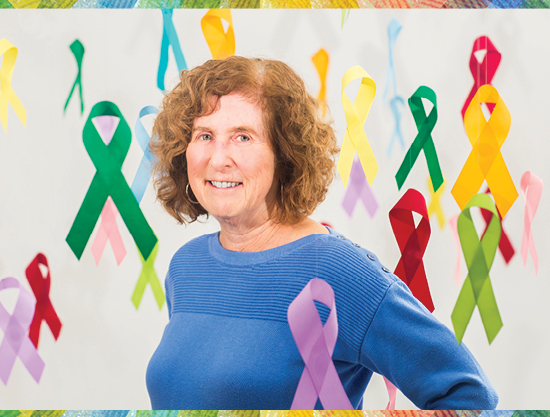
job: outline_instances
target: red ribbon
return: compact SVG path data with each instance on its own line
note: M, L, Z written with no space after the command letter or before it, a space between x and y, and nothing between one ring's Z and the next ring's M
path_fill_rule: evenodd
M490 84L493 78L501 60L501 54L492 43L487 36L480 36L475 40L470 58L470 70L474 79L474 84L468 97L465 102L461 112L463 120L468 107L479 87L485 84ZM483 59L482 63L480 64L474 53L481 50L486 50L486 54ZM485 103L492 114L495 105L494 103Z
M29 329L29 337L36 348L38 347L40 329L43 319L48 325L57 341L62 325L57 315L49 298L50 285L51 281L50 272L47 260L44 254L39 253L29 265L26 270L26 276L36 299L36 306L32 322ZM39 265L44 265L48 270L47 275L44 277Z
M402 255L394 272L409 288L414 296L431 312L433 313L434 307L427 280L424 267L422 260L431 232L425 199L419 191L413 189L409 189L389 212L390 222L399 247ZM420 214L422 218L416 227L412 212Z
M508 264L515 254L515 250L512 245L510 240L503 227L502 222L502 217L499 211L497 210L501 224L501 235L499 243L499 249L504 259L506 264ZM485 209L481 209L481 212L486 224L485 230L482 236L484 235L493 216L493 213L490 211ZM491 194L490 190L488 187L485 192L487 194Z

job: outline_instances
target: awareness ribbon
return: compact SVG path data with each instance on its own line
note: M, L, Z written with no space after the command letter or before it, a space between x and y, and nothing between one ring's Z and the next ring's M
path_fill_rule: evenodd
M187 65L183 54L180 45L177 33L174 26L172 18L173 13L173 9L162 9L163 25L163 34L161 44L160 58L157 76L157 86L161 91L165 91L165 85L164 80L168 64L169 47L171 46L177 65L178 71L187 70Z
M69 233L66 240L78 259L80 259L104 205L110 194L125 223L144 257L148 258L157 242L157 238L144 216L121 171L122 165L130 147L131 137L131 131L117 106L110 102L104 101L94 105L85 124L83 132L83 142L88 153L97 170L90 186ZM115 116L119 118L119 122L110 143L106 146L92 123L92 118L103 115Z
M108 241L110 241L117 264L118 266L126 256L126 249L116 221L117 219L118 211L111 197L109 196L106 201L100 216L100 223L98 231L92 243L91 249L96 265L98 265Z
M348 19L351 9L342 9L341 12L341 28L343 28L343 26L346 20Z
M437 217L440 229L443 229L445 225L445 217L440 203L440 199L446 186L446 182L444 181L438 190L434 193L432 182L430 177L428 177L427 181L431 197L432 198L427 208L428 212L428 217L431 218L432 214L435 213Z
M8 103L10 103L16 114L24 126L26 125L26 111L19 99L16 95L11 85L11 81L14 67L17 56L17 48L6 39L0 39L0 55L3 55L2 67L0 69L0 121L7 133L8 111Z
M317 98L322 104L323 110L323 117L326 113L326 79L329 61L329 56L325 49L321 48L312 58L312 61L318 73L320 80L320 89Z
M81 73L83 57L85 50L81 42L77 39L69 46L76 60L78 69L77 75L65 104L64 109L64 113L68 106L70 100L77 85L79 86L80 102L81 115L84 111L84 107L82 89Z
M397 389L389 380L384 377L383 377L388 393L389 397L389 401L385 409L388 410L395 410L395 405L397 393Z
M427 280L422 259L426 249L431 232L425 200L421 193L413 189L409 189L389 212L390 223L402 255L394 272L409 288L413 295L431 312L435 311ZM416 227L413 212L420 214L422 218Z
M504 229L502 222L502 217L499 212L499 218L501 222L501 235L498 246L501 253L504 259L507 265L513 257L515 253L515 251L509 238ZM481 209L481 214L485 221L487 228L492 218L492 214L489 210ZM488 187L484 193L490 194L490 190Z
M351 219L352 216L358 201L361 200L369 215L372 219L374 217L379 207L379 205L366 179L360 162L358 158L355 157L350 175L350 183L346 191L342 202L342 206Z
M408 103L417 127L418 133L410 147L398 171L395 176L399 190L403 185L419 155L423 149L431 179L435 192L443 183L443 178L437 155L431 133L435 126L437 119L437 105L435 92L427 86L420 86L409 99ZM422 98L429 100L434 105L427 117L422 101Z
M487 36L479 36L474 42L469 64L472 75L474 79L474 84L465 102L461 111L463 119L472 99L481 85L490 84L499 65L501 59L501 55ZM480 65L475 53L479 51L487 51ZM492 113L495 103L486 103L487 107Z
M394 116L395 124L394 130L389 144L387 150L387 154L389 157L392 151L396 137L399 141L402 149L404 149L405 145L403 137L401 130L401 118L402 116L401 109L404 105L404 99L401 97L396 95L391 99L390 103L390 107Z
M219 60L224 59L235 54L235 38L231 13L231 9L210 9L203 17L201 20L201 27L206 41L208 45L214 60ZM222 24L222 19L228 23L227 33L225 31Z
M498 211L504 217L517 198L518 194L500 151L501 147L505 141L511 125L511 116L503 101L493 86L487 84L480 87L471 102L465 114L464 121L466 133L473 148L452 189L451 193L462 210L468 202L479 190L485 179L494 197ZM486 121L481 108L481 103L495 103L494 109L488 121Z
M8 289L19 289L19 294L12 314L10 315L0 301L0 327L4 333L4 337L0 346L0 378L6 386L16 358L18 356L33 378L38 383L41 377L45 365L32 342L27 335L27 331L31 323L35 307L35 302L32 295L14 278L8 277L0 280L0 291Z
M158 251L158 241L153 250L147 259L145 260L138 248L138 253L140 257L143 267L131 299L136 309L138 309L147 284L148 283L150 285L156 300L159 309L161 309L165 301L165 296L154 268L154 264Z
M100 222L98 231L92 243L91 250L92 254L97 265L98 265L108 241L110 241L118 266L126 255L126 250L116 220L118 215L118 211L111 198L112 197L108 197L100 216ZM101 136L106 144L110 143L117 124L117 118L113 116L106 115L96 117L94 120Z
M158 113L158 109L154 106L147 106L142 108L140 112L134 128L136 138L144 153L137 172L132 183L131 189L138 203L140 203L143 197L151 176L151 167L154 161L154 157L149 146L150 137L140 120L147 115Z
M463 253L468 269L468 274L460 292L455 306L451 315L453 325L458 343L461 342L476 305L477 304L482 321L490 345L502 327L502 322L496 302L489 275L489 271L493 263L501 233L501 225L495 205L487 194L476 194L471 198L458 217L457 226ZM485 234L479 240L470 212L471 207L479 207L491 211L493 216Z
M394 66L393 53L396 39L402 27L399 21L393 18L388 25L388 30L387 28L389 43L389 56L388 65L386 73L386 84L383 95L383 100L385 103L389 89L390 79L391 79L393 86L394 94L394 98L397 94L396 83L396 75Z
M543 181L537 176L530 171L526 171L521 178L520 186L522 195L525 201L524 222L524 228L521 247L521 254L525 267L527 260L528 252L531 252L536 274L538 274L538 257L532 233L531 226L534 217L538 207L542 192L543 185Z
M325 410L354 410L342 385L333 362L332 357L338 334L337 316L333 289L326 281L315 278L310 281L290 304L287 311L288 323L297 346L305 365L290 410L314 410L318 398ZM314 301L318 301L330 308L330 313L324 325L322 323Z
M453 235L454 240L457 247L457 260L455 265L454 280L458 287L461 281L461 252L460 239L458 233L457 224L458 218L458 214L456 214L450 218L449 221Z
M49 296L51 281L50 271L47 259L44 254L39 253L28 266L26 270L26 276L36 299L36 305L33 318L29 330L29 338L37 349L38 347L40 329L42 321L46 321L55 339L58 339L62 325L54 309ZM39 265L44 265L47 269L47 275L43 275Z
M362 67L358 66L354 66L347 70L343 77L342 84L342 102L347 123L346 132L342 145L337 165L338 171L346 189L354 158L356 150L369 184L371 186L378 171L378 166L373 152L363 127L368 116L376 91L376 85L374 81ZM361 83L353 105L345 93L346 86L358 78L361 78Z

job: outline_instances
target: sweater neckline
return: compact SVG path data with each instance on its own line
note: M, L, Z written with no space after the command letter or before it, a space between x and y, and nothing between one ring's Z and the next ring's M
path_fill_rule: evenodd
M219 241L219 232L214 233L209 236L209 250L212 256L218 260L227 264L238 265L251 265L265 262L279 258L306 245L311 244L318 240L332 235L336 235L335 231L329 227L326 228L330 231L330 235L324 234L313 234L306 236L284 245L262 251L252 252L245 252L231 251L224 248Z

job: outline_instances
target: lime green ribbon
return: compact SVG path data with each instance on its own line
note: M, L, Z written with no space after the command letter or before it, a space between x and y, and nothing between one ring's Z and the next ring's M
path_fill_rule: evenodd
M495 205L490 197L484 192L473 196L459 215L457 225L460 241L468 269L468 275L462 287L451 317L457 340L460 344L477 303L482 322L490 345L502 327L502 322L496 302L489 275L489 271L492 265L499 244L501 233L501 223ZM493 215L484 234L480 241L471 217L470 208L474 206L489 210Z
M437 121L437 106L436 95L434 91L428 87L421 85L409 99L408 103L417 127L418 133L410 147L395 177L400 190L404 183L419 155L422 149L425 155L434 190L435 193L443 183L443 177L431 133ZM422 101L422 97L429 100L434 106L427 117Z
M81 107L81 114L83 113L84 109L81 78L81 72L83 57L85 51L83 45L77 38L70 46L70 48L75 57L78 66L78 70L76 78L66 102L64 109L64 113L68 106L70 100L77 85L79 86L79 90Z
M158 241L153 250L147 259L145 260L138 247L138 251L143 267L131 299L136 309L138 309L146 287L147 283L150 285L160 311L165 301L165 296L154 267L154 263L158 252Z
M107 101L96 103L92 109L83 129L83 139L84 145L97 171L74 221L66 240L78 259L80 259L105 203L110 194L141 253L147 260L158 240L143 214L121 171L122 165L127 154L131 143L131 131L126 121L116 105ZM100 115L108 115L118 117L119 122L110 142L106 146L91 120Z

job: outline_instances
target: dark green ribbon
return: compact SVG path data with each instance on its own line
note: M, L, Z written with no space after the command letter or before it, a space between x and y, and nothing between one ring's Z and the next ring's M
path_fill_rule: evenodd
M443 177L431 133L437 121L437 105L435 92L427 86L420 86L409 99L408 103L417 127L418 133L410 147L395 177L398 185L398 189L401 189L409 173L417 159L422 149L425 155L434 190L435 193L443 183ZM429 100L434 106L427 117L422 101L422 97Z
M501 233L501 223L494 202L486 193L474 195L467 204L458 217L457 227L464 256L468 269L468 275L462 287L451 317L457 340L460 344L475 307L477 305L490 344L503 326L489 276L489 271L492 265L499 244ZM471 217L470 208L475 206L490 211L493 215L484 234L480 240Z
M83 57L85 51L83 45L77 38L70 46L70 48L75 57L77 64L78 68L78 72L76 78L66 102L64 109L64 114L68 106L70 100L78 83L79 89L80 98L81 106L81 114L83 113L84 107L82 91L81 72Z
M156 244L157 238L144 216L137 202L121 171L122 165L130 147L131 139L131 131L123 116L115 104L105 101L96 104L92 109L83 129L83 139L84 145L97 171L94 177L66 240L79 260L82 254L109 195L111 196L134 240L144 258L148 258ZM105 145L91 120L100 115L108 115L118 117L119 122L109 145Z

